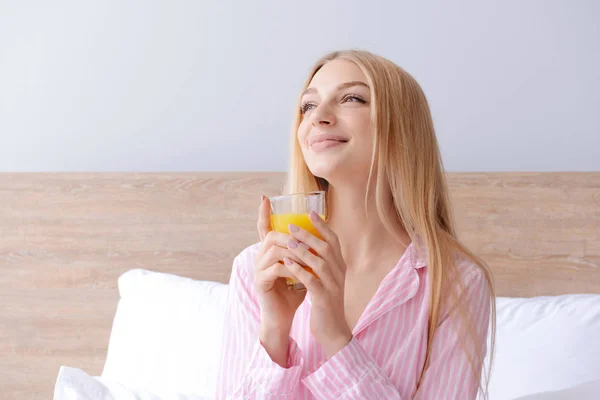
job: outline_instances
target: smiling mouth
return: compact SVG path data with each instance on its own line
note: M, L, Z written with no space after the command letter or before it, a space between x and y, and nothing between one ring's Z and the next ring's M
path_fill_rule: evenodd
M317 141L311 144L311 146L310 146L312 150L317 152L328 149L341 146L341 145L345 144L349 141L347 140L327 139L325 140Z

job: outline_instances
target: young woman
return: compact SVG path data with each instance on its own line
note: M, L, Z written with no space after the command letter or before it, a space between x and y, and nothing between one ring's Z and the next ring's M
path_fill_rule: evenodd
M311 220L323 239L290 225L290 235L271 231L269 198L262 197L259 210L258 230L261 242L247 248L236 257L231 277L227 324L217 397L222 399L474 399L479 391L485 395L487 386L482 374L491 317L492 337L495 330L495 297L491 273L485 263L473 254L457 239L442 163L428 104L419 84L405 71L386 59L361 50L330 53L316 63L303 88L292 134L286 193L326 191L327 221L314 214ZM288 291L283 277L292 277L304 283L308 291ZM311 266L317 277L306 271L301 265Z

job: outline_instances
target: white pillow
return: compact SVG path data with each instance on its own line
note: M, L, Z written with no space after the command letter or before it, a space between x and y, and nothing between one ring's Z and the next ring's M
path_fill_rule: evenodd
M213 397L216 390L217 369L221 346L228 286L220 283L194 280L174 275L138 269L125 272L119 279L118 284L121 297L117 309L110 338L107 357L101 377L131 387L143 388L151 392L173 392Z
M105 367L101 377L106 382L117 382L130 390L146 390L150 393L175 393L179 396L190 395L214 397L228 286L213 282L199 281L168 274L136 269L124 273L119 279L120 299L111 334ZM489 390L491 400L511 400L518 397L548 391L562 390L600 377L600 295L567 295L552 297L520 298L497 298L497 335L495 360ZM166 397L182 399L186 397Z
M581 295L550 296L529 298L497 298L497 322L496 353L489 388L490 400L506 400L540 392L560 390L600 378L600 295Z
M102 377L93 377L79 369L62 366L60 369L55 387L53 399L56 400L158 400L211 400L211 398L192 395L187 395L175 392L158 392L152 393L146 390L129 387Z

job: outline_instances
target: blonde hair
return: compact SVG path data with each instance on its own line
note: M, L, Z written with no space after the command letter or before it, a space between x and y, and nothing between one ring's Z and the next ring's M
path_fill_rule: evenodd
M486 399L493 354L496 323L495 318L495 293L492 274L488 266L458 240L452 215L450 200L441 157L427 100L420 86L410 74L389 60L365 51L350 50L330 53L317 61L309 75L302 90L306 89L319 69L329 61L341 59L355 63L365 75L371 92L371 116L374 128L373 149L368 188L376 165L375 190L377 213L388 230L400 239L400 235L384 210L384 189L388 186L393 198L393 202L398 218L413 241L421 239L427 251L427 262L430 279L430 311L427 352L423 369L417 387L429 365L433 342L444 301L452 300L461 318L460 328L466 331L456 333L463 338L461 345L465 352L481 394ZM492 324L490 361L488 371L483 370L486 383L482 382L482 367L485 357L485 343L478 343L477 330L466 304L458 300L464 287L459 275L453 252L461 253L481 269L489 287ZM284 192L293 193L328 189L328 183L323 179L313 175L305 162L297 138L297 131L303 117L298 106L294 119L290 152L290 163ZM458 284L460 291L451 283Z

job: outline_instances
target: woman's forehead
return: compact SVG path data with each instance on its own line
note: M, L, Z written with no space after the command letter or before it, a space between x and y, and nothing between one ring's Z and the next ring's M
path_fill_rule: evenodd
M314 88L320 91L337 87L341 84L348 82L355 81L367 83L366 78L362 71L355 63L346 60L336 59L325 64L314 76L309 84L309 88Z

